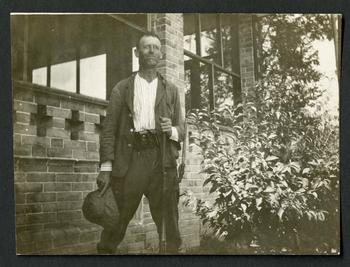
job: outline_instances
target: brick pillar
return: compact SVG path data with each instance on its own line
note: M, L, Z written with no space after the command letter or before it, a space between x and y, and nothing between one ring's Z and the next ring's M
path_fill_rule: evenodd
M254 50L253 33L253 29L252 16L244 14L239 16L239 43L240 63L241 83L242 97L242 101L244 108L247 102L255 102L256 93L255 92L255 79ZM251 110L247 111L251 113Z
M164 54L164 57L159 67L159 71L165 76L167 80L172 82L178 87L180 95L182 109L185 110L184 99L184 64L183 41L183 15L179 13L157 13L155 14L151 14L151 29L157 33L161 37L162 50Z

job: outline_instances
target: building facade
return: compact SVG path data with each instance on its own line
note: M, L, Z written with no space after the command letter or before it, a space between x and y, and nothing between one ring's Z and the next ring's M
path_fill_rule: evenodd
M160 36L164 55L158 69L161 73L178 87L184 113L193 108L212 108L223 103L234 105L245 100L253 92L256 68L255 64L254 17L248 14L207 14L154 13L148 14L96 14L44 15L16 14L11 17L13 95L14 176L16 204L16 228L17 254L94 254L101 228L89 223L83 218L81 208L83 199L90 191L95 190L99 159L99 137L110 92L114 85L138 69L138 63L133 54L138 37L147 30L153 30ZM158 237L155 226L152 220L146 198L144 197L120 247L126 253L152 253L157 251ZM200 171L201 159L195 146L187 146L185 175L180 187L181 193L188 189L201 198L209 197L207 188L202 186L204 178ZM200 220L180 201L179 207L180 217L179 223L184 251L198 246L203 229ZM191 126L187 134L191 136Z

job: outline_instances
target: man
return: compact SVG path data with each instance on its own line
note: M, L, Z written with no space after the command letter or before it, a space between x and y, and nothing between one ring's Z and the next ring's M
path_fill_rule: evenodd
M158 64L162 56L160 39L155 33L146 33L139 39L135 53L139 61L139 70L136 74L118 83L112 91L101 136L100 158L101 164L101 171L97 178L99 189L109 185L113 188L120 211L120 221L114 229L104 229L101 235L101 239L98 245L98 252L104 254L114 253L117 247L123 239L128 225L134 214L143 195L148 198L151 214L156 225L159 236L162 228L162 204L167 205L167 212L165 218L167 249L167 253L177 253L181 241L178 226L178 209L179 187L177 179L176 159L180 148L179 142L184 138L184 127L178 91L176 87L165 80L156 70ZM166 184L166 199L162 199L163 178L161 156L165 152ZM166 151L161 151L160 145L162 134L166 134Z

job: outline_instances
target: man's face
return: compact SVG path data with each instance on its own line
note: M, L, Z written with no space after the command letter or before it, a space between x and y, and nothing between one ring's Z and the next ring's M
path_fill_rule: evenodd
M158 64L161 58L162 58L161 47L160 41L156 37L150 36L145 36L140 39L139 47L135 50L135 54L139 59L139 65L143 67L144 68L155 68Z

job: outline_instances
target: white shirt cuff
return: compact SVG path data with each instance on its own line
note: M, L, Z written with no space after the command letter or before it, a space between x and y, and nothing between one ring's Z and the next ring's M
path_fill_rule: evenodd
M110 161L106 161L108 162L104 162L101 164L100 171L112 171L112 162Z
M177 128L172 126L171 128L172 130L170 138L171 139L177 142L178 142L179 138L178 137L178 133Z

